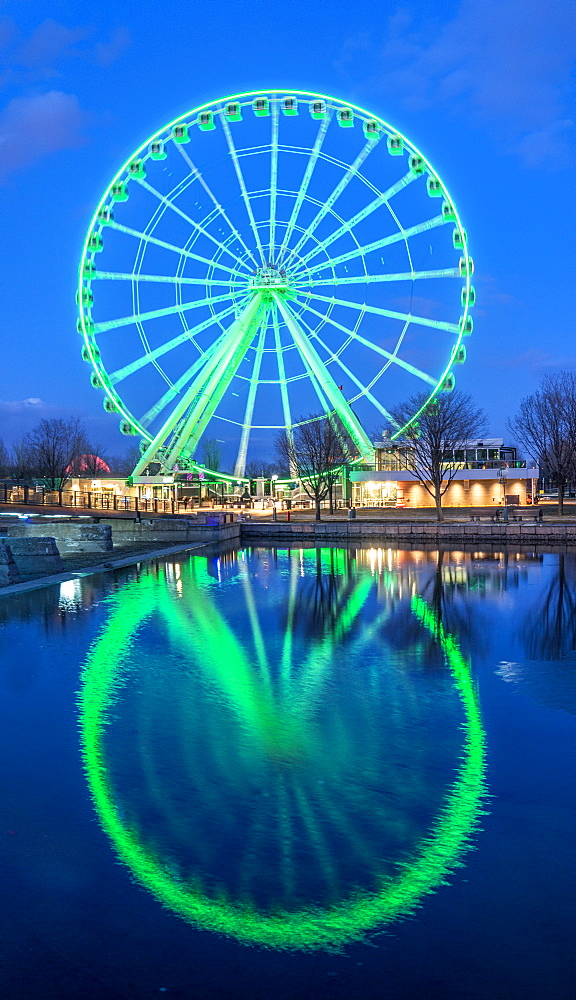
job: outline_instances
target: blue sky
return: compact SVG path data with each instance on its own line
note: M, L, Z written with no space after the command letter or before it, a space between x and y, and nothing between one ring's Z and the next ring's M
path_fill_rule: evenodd
M400 3L349 2L272 4L254 0L187 2L183 0L128 0L124 3L23 0L0 3L0 195L2 227L0 294L0 437L10 442L42 416L82 415L93 437L115 453L127 447L114 415L106 416L80 354L74 298L78 262L86 229L101 193L122 162L155 129L200 103L254 88L317 90L367 107L403 132L428 156L454 196L468 233L478 299L467 362L458 372L458 384L487 409L491 433L505 435L505 420L545 373L576 366L576 202L574 76L576 49L576 7L572 0L434 0Z

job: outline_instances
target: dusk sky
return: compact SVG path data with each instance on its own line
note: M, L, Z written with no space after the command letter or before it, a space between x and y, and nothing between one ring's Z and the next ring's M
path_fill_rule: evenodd
M576 6L573 0L420 0L406 3L292 0L288 5L251 0L163 0L81 3L76 0L0 2L0 180L1 186L0 437L10 443L42 417L82 415L93 439L118 454L131 443L119 433L117 416L103 414L102 397L92 388L76 328L75 289L78 263L86 230L103 190L129 154L156 129L198 104L252 89L298 89L325 93L369 108L410 138L429 158L453 194L468 234L477 298L467 363L457 370L457 384L487 410L491 434L506 437L505 420L546 373L576 367L576 203L574 73L576 50Z

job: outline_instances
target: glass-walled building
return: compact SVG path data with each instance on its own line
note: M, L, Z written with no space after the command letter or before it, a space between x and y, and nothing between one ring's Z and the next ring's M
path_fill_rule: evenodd
M443 505L459 507L474 506L501 506L507 503L522 505L535 502L539 471L536 467L527 467L526 461L518 459L516 447L505 445L502 438L485 438L463 442L461 448L446 454L446 458L456 470L453 479L444 496ZM433 507L433 497L419 481L413 471L413 450L409 443L402 442L396 443L388 439L375 443L375 461L373 467L366 466L350 472L350 498L354 506L386 506Z

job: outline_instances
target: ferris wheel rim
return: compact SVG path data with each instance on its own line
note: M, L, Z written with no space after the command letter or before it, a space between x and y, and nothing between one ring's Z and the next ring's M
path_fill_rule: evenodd
M473 301L471 278L473 267L468 251L468 246L464 228L453 199L448 189L424 154L399 130L379 116L351 102L346 102L338 98L316 92L277 88L266 90L253 90L240 92L229 96L206 102L179 115L163 126L141 143L115 174L98 203L88 229L81 256L78 289L77 295L80 312L78 327L84 339L84 349L93 368L93 383L97 382L104 391L111 411L118 412L133 433L149 443L153 441L153 435L142 421L148 416L149 410L140 418L134 416L130 408L125 405L120 394L114 388L114 383L110 383L109 373L102 363L91 330L91 320L84 306L83 296L87 287L91 288L91 280L86 277L87 262L94 259L94 252L90 251L89 242L96 232L100 233L104 225L99 223L100 216L110 201L112 190L126 175L131 163L136 159L156 141L178 126L210 109L218 113L223 124L229 125L224 113L225 107L236 101L253 101L259 98L266 98L275 101L276 114L278 118L278 104L284 94L299 98L324 101L337 108L347 108L365 120L376 121L386 134L399 137L408 149L421 157L427 176L437 178L442 186L442 192L450 203L453 214L450 220L462 235L460 275L464 282L462 293L462 307L463 313L458 324L449 324L452 332L457 333L456 340L452 348L450 356L440 376L428 379L431 384L431 388L422 409L448 384L458 351L461 349L462 341L469 318L469 309ZM209 267L230 272L230 277L238 277L239 258L225 247L226 242L232 242L236 236L244 246L248 256L253 256L237 227L229 222L231 233L223 243L219 244L219 254L228 253L236 262L236 266L231 268L217 260L206 258L205 263L209 263ZM314 286L328 285L359 284L361 279L354 277L347 279L341 277L334 281L334 261L329 256L324 264L312 264L311 274L332 267L332 278L315 278ZM184 314L181 299L182 286L195 280L186 278L178 277L157 278L173 283L181 300L174 308L181 318ZM141 274L143 254L142 253L138 272L134 271L131 276L132 281L136 283L136 299L138 299L140 283L148 279ZM364 303L360 306L347 300L339 304L360 309L358 324L365 311L375 311ZM363 396L370 397L370 387L363 387L358 383L360 391L350 396L350 401L354 402ZM421 409L402 427L398 428L391 437L395 438L417 420ZM266 196L270 195L270 186L258 192L250 192L249 200L261 195ZM223 295L213 297L210 301L210 308L231 297ZM153 363L168 384L169 390L175 388L153 358ZM400 339L400 343L408 325L411 321L417 324L419 320L410 315L404 317L406 325ZM259 244L258 226L265 227L268 223L264 220L251 228ZM228 309L213 315L219 320L225 320L232 312ZM185 180L192 184L197 176L202 177L201 172L195 168L195 175L193 171ZM389 356L387 364L375 379L379 378L385 369L394 363L400 363L397 358ZM179 272L188 252L179 247L180 257L178 268ZM413 283L419 273L412 271L404 275ZM146 317L136 317L143 341L145 336L141 320ZM404 239L408 247L406 236L397 219L400 235L395 239ZM395 274L391 276L381 276L382 280L400 279L403 275ZM237 280L239 300L244 302L246 297L241 295L241 281ZM221 212L226 219L226 212L222 206L217 206L215 201L215 213ZM309 260L313 259L319 251L309 250L306 255ZM366 273L366 285L379 279ZM316 294L314 298L328 302L336 300ZM154 242L154 237L144 233L145 243ZM305 231L296 246L296 250L302 242L306 245ZM367 252L370 248L359 247L359 252L365 265L362 249ZM288 251L288 259L293 258L295 247ZM211 277L210 284L216 286L220 281ZM304 153L310 153L310 147L300 147ZM265 152L271 147L269 143L261 147ZM206 284L206 280L199 278L197 284ZM223 277L221 283L223 287L229 287ZM324 364L329 365L334 358L329 358ZM300 192L292 192L298 199ZM393 209L388 204L387 206L394 216ZM449 270L455 275L456 268ZM205 304L206 300L200 300L200 304ZM319 319L321 315L316 309L316 313ZM183 334L191 332L185 328ZM396 314L394 318L400 318L400 314ZM330 322L329 317L322 322ZM242 266L249 269L245 262ZM331 212L333 208L329 207L327 211ZM159 216L158 221L162 217L163 211ZM128 232L129 227L122 227ZM142 244L141 238L138 253ZM310 375L303 373L304 378ZM241 195L236 195L237 201ZM350 222L347 228L350 232ZM322 247L325 253L327 247ZM163 352L157 351L159 356ZM429 323L423 325L435 325ZM178 147L182 153L182 148Z

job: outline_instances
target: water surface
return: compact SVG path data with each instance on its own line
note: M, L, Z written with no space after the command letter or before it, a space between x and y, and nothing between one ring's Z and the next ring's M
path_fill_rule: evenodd
M2 925L7 996L182 996L382 996L383 980L391 997L572 996L574 764L576 562L568 555L322 549L250 550L161 561L12 598L0 602L4 868Z

